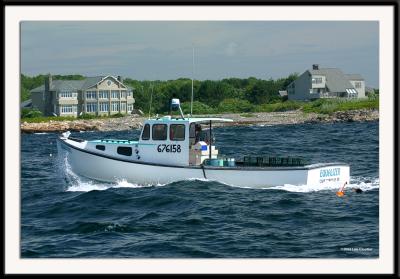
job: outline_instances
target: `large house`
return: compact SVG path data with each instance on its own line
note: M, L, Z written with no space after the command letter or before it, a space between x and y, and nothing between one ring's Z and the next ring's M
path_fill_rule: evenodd
M307 70L294 81L287 86L288 98L290 100L309 100L321 98L365 98L365 82L361 75L357 74L344 74L340 69L334 68L321 68L316 64L314 64L312 70Z
M82 114L107 115L115 114L119 113L124 114L128 114L132 112L135 101L133 97L132 89L122 83L122 77L105 76L91 77L81 80L53 80L50 74L45 81L45 84L31 90L32 107L39 109L44 115L49 116L53 115L62 116L71 116L76 117Z

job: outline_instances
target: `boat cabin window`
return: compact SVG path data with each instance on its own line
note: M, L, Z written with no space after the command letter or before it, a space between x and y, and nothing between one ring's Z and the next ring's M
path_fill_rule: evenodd
M152 139L155 140L167 140L167 125L165 124L154 124L152 127Z
M130 147L125 147L119 146L117 149L117 153L121 155L130 156L132 155L132 148Z
M103 145L96 145L96 149L100 150L105 151L105 146Z
M149 140L150 138L150 126L149 124L145 124L144 128L143 129L142 136L142 140Z
M177 141L184 141L185 139L185 125L183 124L171 124L170 127L170 140Z

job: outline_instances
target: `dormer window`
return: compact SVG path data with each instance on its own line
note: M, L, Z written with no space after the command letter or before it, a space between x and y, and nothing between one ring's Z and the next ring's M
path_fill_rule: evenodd
M314 77L316 78L312 78L312 83L314 84L318 84L322 83L322 77Z

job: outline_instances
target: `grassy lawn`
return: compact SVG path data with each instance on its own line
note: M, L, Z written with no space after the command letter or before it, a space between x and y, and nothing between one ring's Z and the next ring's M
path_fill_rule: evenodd
M75 120L96 119L118 118L125 116L125 115L119 113L117 114L106 116L102 116L90 115L88 114L82 115L76 118L74 117L52 116L48 116L48 117L44 116L32 117L27 117L21 118L21 123L25 122L30 123L41 123L53 121L71 121Z
M366 109L379 109L379 99L344 100L336 99L322 99L311 102L305 103L302 107L303 112L307 113L314 112L314 113L329 114L339 111L344 111Z

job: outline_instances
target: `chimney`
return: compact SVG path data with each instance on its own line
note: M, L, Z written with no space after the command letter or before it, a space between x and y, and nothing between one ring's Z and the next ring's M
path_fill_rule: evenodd
M314 70L319 70L319 65L318 64L314 64L312 65L313 69Z
M122 78L123 77L119 76L117 77L118 81L122 83Z
M45 80L45 92L49 92L51 89L52 81L52 77L50 73L49 73L47 78Z

